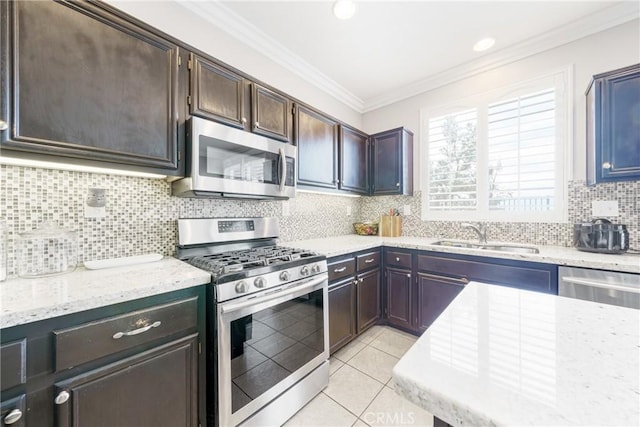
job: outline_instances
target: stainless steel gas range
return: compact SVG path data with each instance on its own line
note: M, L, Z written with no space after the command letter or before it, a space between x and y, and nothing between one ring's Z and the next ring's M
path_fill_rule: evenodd
M212 274L212 281L207 293L207 353L208 423L219 426L253 425L257 426L280 425L293 415L326 386L329 378L328 301L328 279L326 257L312 252L275 245L280 230L276 218L229 218L225 219L179 219L177 257Z

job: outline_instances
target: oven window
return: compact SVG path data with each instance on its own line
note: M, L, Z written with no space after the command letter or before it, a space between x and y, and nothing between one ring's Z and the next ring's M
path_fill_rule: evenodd
M322 289L314 292L238 319L230 324L231 346L232 412L234 413L306 364L324 351L323 306L323 296Z

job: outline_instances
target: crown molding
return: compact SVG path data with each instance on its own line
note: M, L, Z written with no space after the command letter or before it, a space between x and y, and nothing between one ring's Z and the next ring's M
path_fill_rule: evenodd
M363 100L345 88L243 18L219 2L189 1L178 1L179 4L195 13L228 34L267 57L361 114L407 99L419 94L525 58L625 23L640 18L640 3L635 1L623 1L617 4L545 33L444 71L369 99Z
M195 13L228 34L299 76L306 81L319 88L359 113L364 112L364 101L313 66L249 22L219 2L189 1L180 1L179 4Z
M554 48L625 23L640 18L640 3L633 1L625 1L618 4L592 14L573 22L522 42L507 47L483 57L446 70L413 83L393 90L381 95L365 100L364 113L407 99L414 96L490 70Z

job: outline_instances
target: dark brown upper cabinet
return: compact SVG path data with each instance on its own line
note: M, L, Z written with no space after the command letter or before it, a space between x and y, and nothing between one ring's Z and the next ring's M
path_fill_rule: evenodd
M371 195L413 195L413 133L403 127L376 134L371 136L371 166L372 182Z
M340 167L339 172L339 188L345 190L365 195L369 193L369 143L368 136L363 133L345 126L340 126L339 151L339 163Z
M288 98L247 79L237 73L202 56L192 53L189 62L189 68L191 72L191 94L188 100L191 114L205 118L285 142L290 142L291 138L292 118L292 104Z
M302 185L325 188L336 189L338 185L337 170L338 126L336 122L304 106L298 105L295 107L296 113L296 142L298 150L298 184Z
M103 3L36 1L5 1L0 5L2 34L0 52L2 95L0 106L0 120L7 122L6 130L0 131L0 145L17 157L43 157L59 161L61 156L69 162L115 166L124 169L152 171L175 175L180 173L178 161L178 144L181 140L186 108L186 96L180 96L179 84L186 86L187 73L180 68L182 50L175 43L161 33Z
M640 122L639 118L640 104L640 63L631 66L600 74L594 76L586 92L587 116L586 138L587 142L587 185L605 182L628 181L640 181Z
M287 142L290 142L290 125L292 110L291 104L288 98L252 82L251 100L252 98L252 117L251 130L255 133Z
M224 124L244 129L248 119L245 110L244 94L245 80L240 76L206 59L192 53L189 62L189 67L191 71L191 96L189 101L191 114L220 122Z

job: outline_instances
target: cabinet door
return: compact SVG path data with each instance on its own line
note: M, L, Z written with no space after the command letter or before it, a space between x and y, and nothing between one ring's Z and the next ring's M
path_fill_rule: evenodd
M177 99L180 48L147 26L127 20L105 5L86 3L64 3L48 1L26 2L2 2L2 27L9 28L8 37L3 37L0 61L3 65L2 92L8 95L3 101L3 115L9 123L8 131L2 132L2 148L53 156L78 159L136 166L141 170L177 170L177 151L179 112Z
M247 120L244 108L244 78L222 67L192 53L189 64L191 71L191 91L190 114L202 117L243 129Z
M298 184L318 187L331 188L337 188L337 135L337 123L313 111L302 106L296 108L297 131L296 140L298 151Z
M413 161L412 156L413 134L402 128L395 129L371 136L371 152L372 195L396 195L400 194L411 195L413 190L412 185L412 165Z
M353 277L346 280L330 286L328 293L329 303L329 331L330 353L333 353L354 338L356 333L355 316L355 281Z
M386 283L386 316L389 324L395 326L408 329L412 329L411 312L412 314L412 300L411 271L389 268L385 269Z
M289 126L291 111L291 106L289 100L285 97L254 83L252 86L252 125L251 129L255 133L287 142L290 142Z
M368 147L369 145L368 136L362 133L341 125L340 130L339 149L340 179L339 188L361 194L368 194L369 188L369 152Z
M610 181L635 180L640 179L640 65L637 65L634 72L629 71L615 77L604 79L602 87L602 100L601 119L602 133L600 142L602 179L603 182Z
M377 322L380 318L381 303L380 302L380 270L376 269L360 275L357 282L357 333L360 333Z
M11 399L0 402L0 424L3 426L22 427L26 426L26 396L23 394Z
M445 309L462 290L467 281L464 279L459 279L419 272L417 273L418 285L418 323L417 327L421 333L425 331Z
M197 407L197 360L198 346L196 334L184 338L56 384L55 389L56 416L57 426L92 427L132 426L141 427L198 426Z

